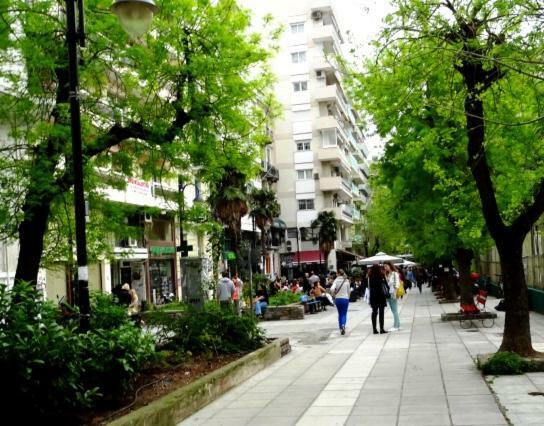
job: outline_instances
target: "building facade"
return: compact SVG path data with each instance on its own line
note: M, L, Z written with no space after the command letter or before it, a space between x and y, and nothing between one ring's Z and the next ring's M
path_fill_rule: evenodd
M353 224L360 220L360 207L365 204L368 196L367 181L369 174L368 160L369 151L358 125L358 117L346 93L336 57L342 54L343 38L333 8L335 2L316 0L278 0L264 5L254 1L242 2L255 11L255 15L270 13L285 29L279 43L280 48L272 64L277 77L276 94L283 107L283 116L275 122L271 158L278 171L277 196L281 206L281 218L287 225L287 241L280 249L283 276L310 269L335 270L356 259L350 252L353 234ZM309 227L320 211L333 211L339 225L335 250L324 260Z

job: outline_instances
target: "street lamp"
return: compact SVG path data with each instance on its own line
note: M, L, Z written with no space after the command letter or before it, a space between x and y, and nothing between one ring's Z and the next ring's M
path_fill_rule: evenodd
M126 32L134 39L136 39L145 33L148 29L151 23L154 13L157 9L153 0L116 0L110 9L114 13L118 16L121 25Z
M192 246L187 245L187 241L184 238L183 226L184 214L185 201L184 196L184 192L187 187L192 186L195 188L195 197L192 203L200 202L202 201L200 188L197 182L193 183L183 183L183 177L180 175L178 179L179 209L179 222L180 244L179 250L180 252L180 257L187 257L190 250L192 250ZM182 262L179 267L182 268Z
M69 95L71 123L74 191L76 250L78 270L78 302L80 310L80 327L82 331L87 331L90 327L90 310L86 240L86 228L87 208L84 195L82 145L80 103L79 98L78 45L85 48L84 10L84 0L66 0L67 39L69 79ZM120 16L121 22L138 22L131 28L140 30L144 28L142 23L152 18L155 7L154 2L150 0L116 0L112 8ZM142 11L142 3L146 4L147 13ZM125 28L130 28L130 24L121 24ZM140 12L128 12L131 10Z

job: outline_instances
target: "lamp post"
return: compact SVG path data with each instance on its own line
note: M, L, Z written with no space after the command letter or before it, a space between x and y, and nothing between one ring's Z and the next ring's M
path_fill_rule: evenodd
M86 240L86 222L88 209L85 200L84 192L82 146L80 100L79 101L78 45L85 48L84 8L83 0L66 0L66 11L67 31L66 36L68 52L69 87L69 101L70 105L74 190L75 227L76 244L78 291L78 303L80 311L80 327L83 332L90 328L90 310ZM156 8L154 2L150 0L116 0L112 7L112 11L118 15L122 25L126 30L131 29L130 36L142 35L148 28Z
M192 183L184 183L182 176L178 176L178 183L179 205L179 222L180 244L179 249L180 253L180 257L187 257L189 252L194 247L187 245L187 240L184 240L183 222L184 218L184 209L185 203L184 192L187 187L192 186L195 188L195 197L193 203L202 201L200 189L198 182ZM183 266L180 264L180 268Z

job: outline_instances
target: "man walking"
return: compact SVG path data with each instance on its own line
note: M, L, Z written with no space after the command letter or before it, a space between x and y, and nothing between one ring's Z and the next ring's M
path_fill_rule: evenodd
M232 300L235 293L235 287L232 281L228 277L228 272L224 271L221 278L218 283L218 288L217 295L218 293L218 298L221 308L226 309L232 309Z

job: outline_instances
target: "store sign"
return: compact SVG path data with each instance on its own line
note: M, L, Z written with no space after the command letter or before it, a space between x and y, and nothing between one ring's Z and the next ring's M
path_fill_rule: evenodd
M165 255L174 254L176 251L175 247L154 246L153 246L151 246L150 249L150 253L153 255Z
M150 187L150 183L130 177L127 180L127 192L138 195L147 196L151 194Z

